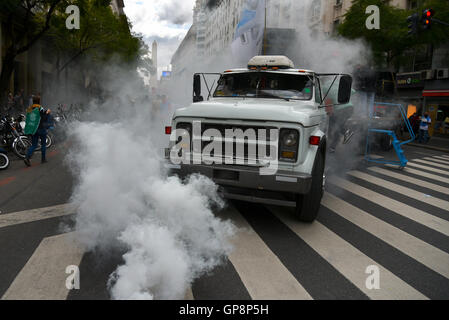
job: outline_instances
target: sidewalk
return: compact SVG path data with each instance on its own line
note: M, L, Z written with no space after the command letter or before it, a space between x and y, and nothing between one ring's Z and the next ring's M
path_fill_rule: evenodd
M418 147L419 147L427 149L435 150L443 152L449 153L449 137L443 137L439 136L437 137L433 136L433 138L432 136L427 144L422 143L418 143L417 139L416 141L407 145L411 146Z

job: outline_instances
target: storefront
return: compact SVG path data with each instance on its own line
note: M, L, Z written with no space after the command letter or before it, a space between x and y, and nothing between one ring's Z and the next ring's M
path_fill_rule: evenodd
M425 81L422 76L422 72L413 72L411 73L398 73L396 76L396 82L397 94L396 99L398 99L397 103L403 104L406 110L408 118L415 113L421 114L424 103L424 98L422 95L423 90L425 86Z
M425 106L424 111L427 111L432 119L432 125L429 129L429 134L432 135L445 136L449 137L449 89L427 89L431 86L427 86L423 91L424 103ZM446 88L449 88L449 84L448 84Z

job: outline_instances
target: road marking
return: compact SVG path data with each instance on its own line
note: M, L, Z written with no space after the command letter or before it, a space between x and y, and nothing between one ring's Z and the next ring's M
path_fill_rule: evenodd
M438 198L432 197L427 197L424 193L393 183L359 171L349 171L348 174L371 183L399 193L409 197L431 205L445 210L449 211L449 202Z
M26 223L47 219L69 215L76 213L76 209L73 205L66 204L50 207L30 210L0 215L0 228Z
M438 163L432 159L431 160L433 161L428 161L421 159L415 159L414 162L417 162L425 164L434 166L440 168L445 169L449 169L449 165L445 165Z
M443 160L440 158L437 159L437 157L425 157L427 158L423 158L429 160L443 164L449 164L449 159L445 160L447 159Z
M428 298L378 263L367 256L323 225L317 221L312 224L304 224L299 222L290 214L284 210L272 207L275 214L293 231L328 262L371 299L381 300L414 299L426 299ZM375 265L379 267L381 276L381 285L379 290L369 290L366 286L366 278L367 280L366 268L371 265Z
M85 250L76 242L74 233L69 233L43 239L27 263L20 272L2 298L5 300L65 300L70 292L66 286L66 280L69 275L66 272L66 267L72 265L79 266ZM80 277L84 276L81 273Z
M442 157L449 160L449 156L444 154L440 156Z
M248 222L234 209L229 209L222 213L227 219L231 219L235 225L239 228L237 235L233 240L234 249L228 257L237 272L251 297L256 300L296 300L313 299L309 294L269 248L252 228Z
M394 247L417 261L447 278L449 278L449 254L385 222L331 194L325 193L321 204L337 214L390 245Z
M418 179L402 174L389 170L384 169L379 167L370 167L367 169L399 180L401 180L407 182L426 188L443 193L444 194L449 194L449 188L445 187L422 180Z
M420 176L431 179L437 181L439 181L444 183L449 184L449 178L447 178L436 175L426 172L410 168L411 167L407 167L402 170L402 171L408 173ZM385 165L390 168L397 169L397 167L390 165Z
M442 174L447 176L449 175L449 171L443 170L441 170L433 168L426 166L411 162L409 162L408 165L419 169L422 169L430 171L434 173Z
M334 184L356 195L366 199L405 217L413 220L427 227L449 236L449 221L447 221L405 204L363 187L338 177L334 177L330 180L330 184Z
M0 180L0 187L3 186L4 186L16 180L16 177L10 177Z
M440 159L438 160L445 163L449 163L449 159L444 157L434 156L433 155L432 159L437 158L435 159Z

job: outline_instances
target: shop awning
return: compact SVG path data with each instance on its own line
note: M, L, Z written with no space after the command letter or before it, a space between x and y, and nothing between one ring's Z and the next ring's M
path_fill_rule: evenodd
M449 89L445 90L424 90L423 93L423 97L436 97L449 96Z

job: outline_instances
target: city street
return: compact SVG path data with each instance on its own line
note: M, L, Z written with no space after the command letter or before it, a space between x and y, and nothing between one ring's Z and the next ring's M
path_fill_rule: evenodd
M449 299L449 154L410 146L404 149L410 164L402 171L392 167L357 162L344 172L329 172L325 192L317 221L311 224L299 223L293 215L292 209L239 202L229 202L226 208L216 214L224 219L231 219L239 230L233 241L235 247L225 263L211 273L195 281L184 298L197 300L208 299L229 300L272 299ZM86 253L76 242L76 234L70 231L77 210L69 205L74 181L65 161L67 145L59 145L49 150L49 162L41 165L37 153L32 168L25 168L23 162L14 157L10 169L0 172L0 298L9 299L109 299L107 283L110 274L122 263L121 251L107 256L93 252ZM80 266L80 289L69 291L66 287L66 268L70 265ZM366 283L370 274L366 272L369 266L377 266L380 276L379 289L368 289Z

